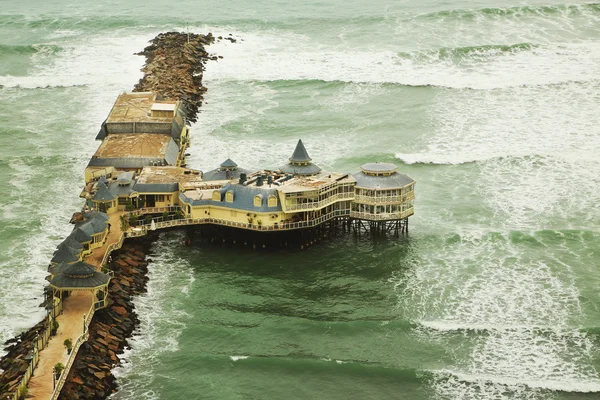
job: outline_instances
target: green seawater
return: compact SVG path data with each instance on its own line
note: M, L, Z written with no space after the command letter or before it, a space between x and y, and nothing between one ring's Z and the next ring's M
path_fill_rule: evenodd
M415 210L408 237L373 240L348 234L301 251L256 250L194 242L186 248L184 232L165 232L154 245L147 293L135 301L141 323L116 373L120 387L115 399L596 399L600 392L600 210L600 133L597 110L600 103L600 5L587 2L490 0L432 1L241 1L207 4L186 0L177 2L32 0L24 2L2 2L0 13L0 279L0 340L4 341L40 320L47 264L57 244L70 232L69 218L79 207L84 168L99 144L93 139L119 93L131 89L141 76L142 57L135 56L159 31L178 30L234 37L238 42L219 41L208 49L224 59L207 64L204 82L208 92L198 122L193 127L189 166L209 171L229 156L245 169L275 168L285 163L301 137L313 161L326 170L357 172L362 162L391 161L417 181Z

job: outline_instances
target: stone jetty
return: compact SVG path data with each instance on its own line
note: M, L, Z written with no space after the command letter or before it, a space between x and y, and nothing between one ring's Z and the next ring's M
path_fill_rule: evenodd
M210 55L205 48L216 40L210 32L206 35L189 33L170 32L158 34L143 51L135 54L147 57L142 71L144 75L134 87L134 91L142 92L155 91L162 95L165 99L182 100L186 106L188 123L196 122L198 112L203 100L203 96L207 89L202 84L202 80L205 63L210 60L217 60L218 56Z
M118 355L122 353L127 344L127 340L132 334L139 321L137 317L133 303L133 297L145 291L147 281L148 261L145 256L149 253L152 242L159 236L155 234L141 238L129 239L123 244L121 249L114 252L112 262L108 267L114 271L114 277L109 286L108 307L96 312L90 325L88 341L82 344L62 390L59 399L100 399L108 397L111 393L115 392L117 387L116 380L111 371L120 361Z

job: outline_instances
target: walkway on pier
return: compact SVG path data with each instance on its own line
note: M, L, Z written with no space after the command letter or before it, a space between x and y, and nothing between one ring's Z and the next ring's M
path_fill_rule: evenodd
M88 316L87 321L91 321L89 315L92 310L92 293L88 291L75 291L63 300L63 311L56 319L59 323L59 328L56 336L51 337L47 347L39 353L39 362L28 385L28 398L44 400L51 399L54 391L53 370L56 363L61 362L66 367L70 358L63 344L65 339L70 338L75 346L77 339L83 334L84 316ZM108 216L111 229L102 247L94 249L91 254L85 257L84 261L95 266L100 270L102 266L101 264L109 247L119 242L122 234L120 227L120 216L124 213L118 212ZM74 349L70 357L75 357L77 348ZM69 372L66 368L63 372L64 378Z
M63 343L65 339L71 338L73 342L83 333L84 314L88 313L92 304L91 292L73 292L72 295L63 300L63 313L56 318L60 325L56 336L51 337L47 347L39 353L39 362L28 385L28 394L34 398L39 399L50 399L53 393L53 369L55 364L59 362L66 364L69 357Z

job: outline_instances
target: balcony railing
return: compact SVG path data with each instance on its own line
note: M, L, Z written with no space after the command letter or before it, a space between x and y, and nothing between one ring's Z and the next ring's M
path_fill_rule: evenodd
M335 202L339 200L354 199L355 195L354 192L346 192L344 193L339 193L331 196L323 200L317 202L299 203L301 204L283 205L282 208L287 212L291 211L304 210L317 209L322 208Z
M398 220L406 218L414 214L414 207L409 209L401 212L389 213L382 213L376 214L363 212L351 211L350 213L350 217L358 219L366 220L377 221Z
M372 204L386 204L395 203L400 204L414 199L414 191L404 195L398 196L374 196L356 195L354 199L356 202Z
M339 216L349 216L350 210L337 210L309 221L283 222L271 225L267 225L247 223L214 218L180 219L160 222L155 222L154 226L157 230L165 228L180 226L193 225L212 224L232 227L260 231L280 231L289 230L312 227ZM151 224L144 224L131 229L125 233L127 237L135 237L145 235L151 227Z

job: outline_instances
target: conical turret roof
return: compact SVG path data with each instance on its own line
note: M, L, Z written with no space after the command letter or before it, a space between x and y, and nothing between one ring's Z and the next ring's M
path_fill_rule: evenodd
M234 161L229 158L228 159L224 161L224 162L220 164L220 167L225 168L234 168L238 166Z
M312 161L312 160L309 156L305 148L301 139L298 142L296 147L292 155L289 160L293 163L297 162L298 163L304 163Z
M279 168L281 171L288 174L299 175L303 175L307 176L316 174L320 172L321 168L311 162L312 160L308 154L301 139L299 140L295 149L292 155L289 159L289 163Z
M114 200L116 196L111 193L105 183L101 182L98 183L98 188L97 192L93 195L93 200L98 201L110 201Z

